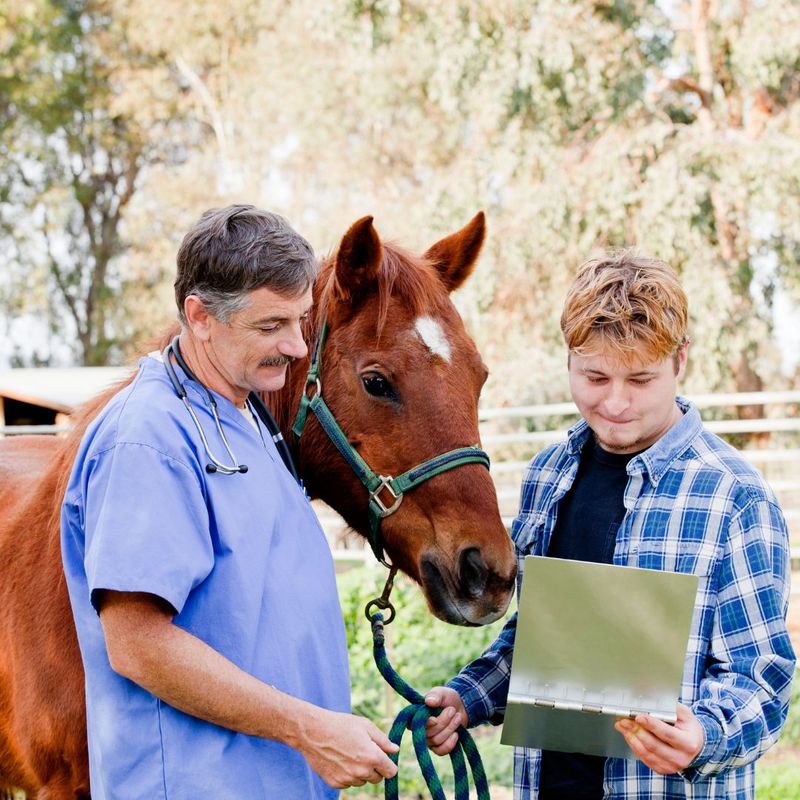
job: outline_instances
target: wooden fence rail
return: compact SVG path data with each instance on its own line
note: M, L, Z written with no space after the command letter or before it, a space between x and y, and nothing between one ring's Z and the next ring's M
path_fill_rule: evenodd
M790 531L793 563L800 569L800 391L788 391L698 395L690 398L699 409L708 429L724 438L735 438L742 454L762 472L781 502ZM530 458L545 445L564 439L571 424L578 419L577 407L570 402L503 408L485 408L480 411L481 435L482 443L492 457L492 473L497 487L502 516L507 525L511 523L519 501L520 483ZM743 406L757 407L764 413L757 418L739 419L735 410Z
M800 567L800 390L788 391L697 395L690 398L701 411L708 429L724 438L736 437L743 456L760 468L780 500L790 529L793 561ZM521 478L531 457L545 445L563 439L572 420L577 420L577 408L570 402L502 408L482 408L479 413L482 443L492 457L492 475L497 486L502 516L508 526L517 510ZM63 426L0 426L0 436L34 433L53 434L69 430ZM318 511L328 532L336 540L345 525L328 507L319 506ZM765 414L758 418L738 419L735 409L743 406L762 407Z

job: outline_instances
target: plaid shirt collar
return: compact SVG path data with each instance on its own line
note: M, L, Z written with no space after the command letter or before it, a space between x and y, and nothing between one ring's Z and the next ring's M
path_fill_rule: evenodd
M702 420L696 407L688 400L679 396L676 401L684 416L664 435L648 449L640 453L629 462L627 469L629 475L645 472L655 486L675 459L679 457L691 444L702 429ZM583 418L568 431L566 450L571 457L577 459L591 434L587 421Z

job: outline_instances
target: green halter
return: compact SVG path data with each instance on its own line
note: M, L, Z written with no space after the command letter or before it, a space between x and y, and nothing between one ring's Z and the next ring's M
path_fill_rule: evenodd
M405 492L439 474L468 463L481 463L489 470L490 463L489 456L476 445L458 448L438 455L395 477L376 474L350 444L346 436L322 397L321 370L321 356L327 334L327 321L325 321L314 346L307 376L305 388L292 429L299 442L310 410L314 414L325 432L365 487L369 493L368 513L369 517L368 541L378 561L387 566L380 531L381 520L395 512L401 504ZM385 489L392 497L391 504L387 506L379 496ZM310 397L307 389L313 386L315 390Z

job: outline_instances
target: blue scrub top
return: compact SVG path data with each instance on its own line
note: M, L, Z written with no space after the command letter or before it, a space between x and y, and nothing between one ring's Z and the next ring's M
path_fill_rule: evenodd
M286 693L325 708L346 712L350 709L346 640L329 547L311 506L283 464L267 431L256 431L230 401L215 394L222 425L236 458L250 467L246 474L206 474L208 459L199 434L158 359L143 358L135 381L116 395L87 430L75 462L62 507L62 554L85 669L92 800L170 800L278 798L282 800L337 797L296 751L280 743L234 732L182 713L110 669L99 617L92 603L93 592L101 589L152 593L176 608L175 624L199 637L242 669ZM225 450L215 427L205 392L176 369L215 455L227 463Z

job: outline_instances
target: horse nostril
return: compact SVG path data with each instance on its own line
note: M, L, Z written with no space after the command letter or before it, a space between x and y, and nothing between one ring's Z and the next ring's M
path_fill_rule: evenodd
M476 598L482 594L486 586L488 574L488 568L478 548L464 548L459 557L459 579L461 588L464 594L471 598Z

